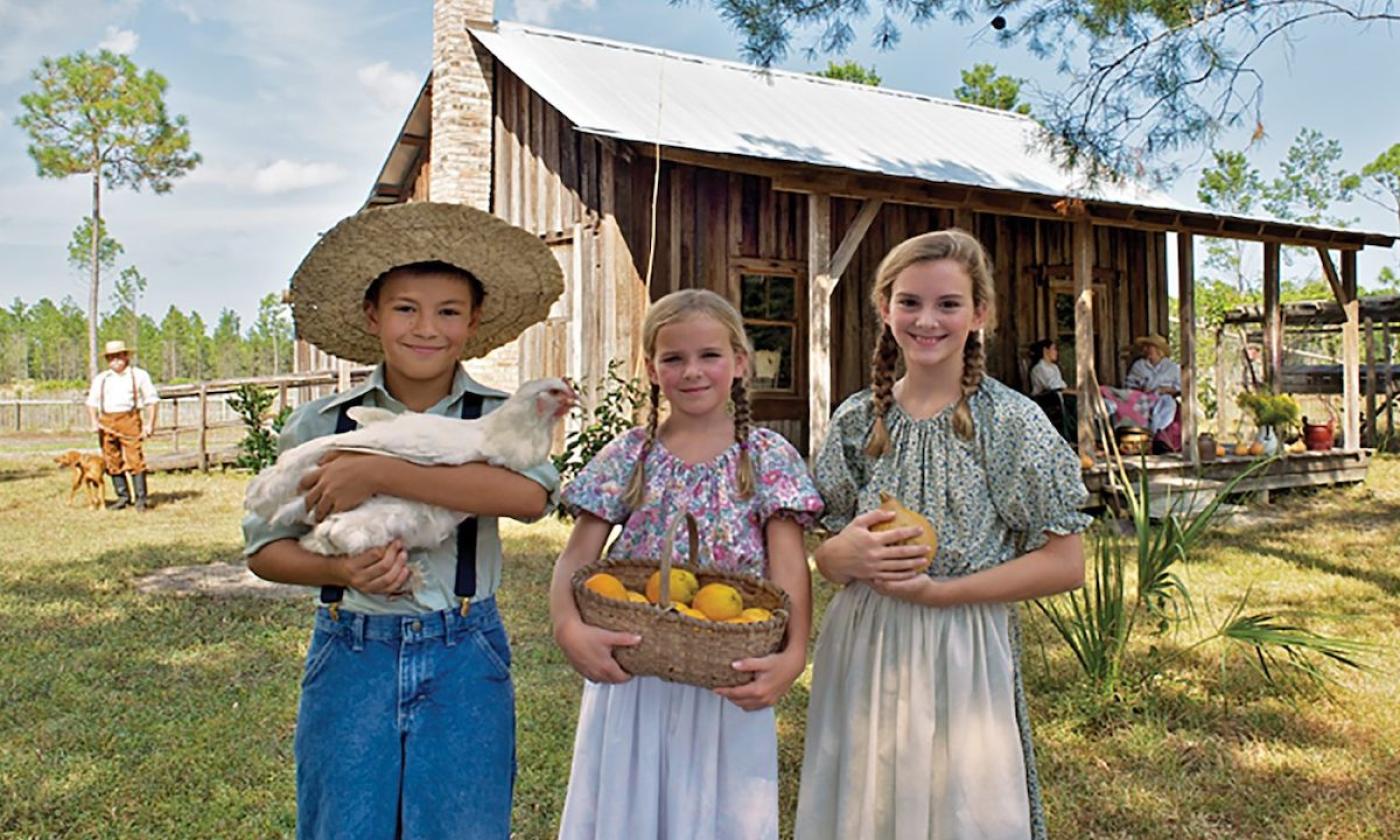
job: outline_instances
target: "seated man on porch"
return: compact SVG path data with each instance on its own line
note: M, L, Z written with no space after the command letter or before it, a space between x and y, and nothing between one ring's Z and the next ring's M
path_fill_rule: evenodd
M1077 396L1069 390L1058 367L1059 353L1057 342L1045 339L1034 342L1029 349L1031 367L1029 373L1030 392L1032 399L1040 405L1065 439L1073 444L1077 443Z
M1177 398L1181 389L1181 370L1179 364L1168 357L1169 345L1163 336L1154 334L1136 338L1133 346L1141 355L1130 368L1122 389L1101 386L1100 391L1116 427L1134 426L1148 429L1158 447L1178 452L1181 448Z

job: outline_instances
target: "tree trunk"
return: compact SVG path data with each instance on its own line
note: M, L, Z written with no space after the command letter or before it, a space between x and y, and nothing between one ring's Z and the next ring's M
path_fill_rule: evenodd
M100 212L100 166L95 164L93 168L92 181L92 217L90 237L90 286L88 320L88 335L89 353L88 376L89 380L95 377L99 371L97 334L98 318L100 268L99 263L99 246L101 217Z

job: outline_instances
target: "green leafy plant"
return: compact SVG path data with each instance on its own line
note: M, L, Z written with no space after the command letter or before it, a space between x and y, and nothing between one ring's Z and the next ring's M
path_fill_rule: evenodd
M622 364L618 359L608 363L606 374L597 389L597 397L585 424L567 436L564 448L553 460L563 483L568 483L614 438L635 426L640 412L646 401L646 393L640 380L623 378L618 372ZM582 382L576 384L580 392L587 392L586 383ZM568 516L561 508L560 517Z
M1113 519L1098 523L1089 536L1091 572L1082 589L1034 602L1072 652L1097 695L1105 702L1118 696L1134 632L1145 626L1159 636L1189 624L1196 615L1190 592L1177 570L1189 561L1194 546L1212 525L1225 499L1237 491L1240 484L1273 464L1276 458L1261 459L1231 479L1199 513L1178 518L1169 502L1159 524L1153 522L1146 464L1131 478L1110 435L1104 443L1125 507L1120 517L1132 525L1125 537ZM1296 677L1317 684L1328 678L1322 666L1327 662L1360 669L1358 655L1369 648L1363 643L1321 635L1268 614L1245 614L1250 591L1245 592L1218 626L1180 651L1176 657L1218 640L1247 646L1269 685L1279 691ZM1149 659L1143 683L1162 671L1171 658Z
M1288 394L1276 394L1266 391L1243 391L1238 396L1236 401L1240 408L1249 413L1256 426L1261 429L1272 429L1281 443L1290 432L1295 432L1299 428L1301 417L1301 408L1296 399Z
M275 397L273 391L251 384L243 384L228 399L228 405L239 415L245 426L246 434L239 444L242 453L235 462L237 467L251 470L256 473L273 464L277 458L277 438L291 412L291 407L285 407L275 414L271 414L271 407Z

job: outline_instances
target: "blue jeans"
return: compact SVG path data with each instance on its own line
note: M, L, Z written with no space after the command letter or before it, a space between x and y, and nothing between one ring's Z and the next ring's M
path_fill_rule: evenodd
M412 616L370 616L342 611L337 621L324 608L318 609L304 673L294 746L297 769L298 838L492 838L508 838L515 765L514 701L508 641L493 597L473 602L465 619L455 609Z

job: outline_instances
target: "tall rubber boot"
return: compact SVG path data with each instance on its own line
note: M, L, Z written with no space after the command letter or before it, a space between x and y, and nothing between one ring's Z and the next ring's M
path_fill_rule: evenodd
M138 513L144 513L148 508L146 477L146 473L133 473L131 476L135 494L135 507Z
M111 475L111 481L116 494L116 500L110 507L110 509L117 510L123 509L132 505L125 472Z

